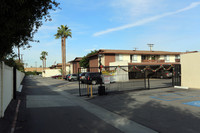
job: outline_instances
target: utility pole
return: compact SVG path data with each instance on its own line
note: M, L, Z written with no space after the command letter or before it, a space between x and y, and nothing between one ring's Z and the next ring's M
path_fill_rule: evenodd
M154 44L146 44L150 47L150 51L152 51L152 48Z
M18 52L19 64L20 62L20 47L18 45Z
M23 63L23 54L21 54L21 63Z

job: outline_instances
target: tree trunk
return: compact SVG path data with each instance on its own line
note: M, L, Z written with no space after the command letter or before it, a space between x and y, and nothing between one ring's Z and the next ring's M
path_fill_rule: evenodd
M65 76L66 74L66 38L64 36L64 50L63 51L64 55L63 53L64 57L64 67L63 72Z
M20 59L20 48L18 46L18 52L19 64L21 62Z
M46 70L46 56L44 59L44 67Z
M64 72L64 40L65 39L61 38L61 43L62 47L61 45L62 53L62 77L64 80L64 75L65 77Z
M42 61L43 70L44 72L44 58Z

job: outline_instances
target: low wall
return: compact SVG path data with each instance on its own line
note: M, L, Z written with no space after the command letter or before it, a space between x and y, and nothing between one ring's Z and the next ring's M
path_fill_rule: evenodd
M200 72L199 67L200 69L200 63L199 61L200 57L200 53L187 53L189 54L185 54L181 55L181 86L189 87L190 88L196 88L200 89L200 81L199 83L200 76Z
M119 67L117 67L115 75L113 76L114 80L119 82L120 81L129 81L128 71L128 67L121 67L124 69L122 69ZM113 66L128 66L128 62L126 61L118 61L116 62L112 62L108 65Z
M17 81L16 84L17 82L16 88L17 86L17 91L21 92L22 88L22 87L21 83L24 78L25 74L26 73L22 73L21 71L16 70L16 77Z
M61 75L61 70L59 69L48 69L43 72L42 73L42 77L49 77L57 75Z
M13 67L10 67L4 64L4 62L1 62L0 65L0 118L4 116L4 113L11 100L13 99ZM21 71L16 71L16 75L17 81L16 83L17 91L20 91L20 89L19 89L21 85L20 85L24 77L24 73L20 72Z

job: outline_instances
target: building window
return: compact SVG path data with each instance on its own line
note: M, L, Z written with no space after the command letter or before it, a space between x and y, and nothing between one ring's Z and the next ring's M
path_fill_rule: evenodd
M137 61L137 55L132 55L132 61Z
M143 55L141 56L142 60L146 60L147 58L147 56L145 55Z
M165 61L170 61L170 59L169 55L165 55L164 57Z
M123 55L122 54L118 54L114 57L116 57L116 61L123 61Z
M180 59L180 55L175 55L175 59Z

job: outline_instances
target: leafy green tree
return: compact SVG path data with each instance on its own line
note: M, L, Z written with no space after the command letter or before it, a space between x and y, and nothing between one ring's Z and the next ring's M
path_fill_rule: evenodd
M20 62L20 61L15 59L17 56L15 54L11 54L11 55L5 57L2 61L4 61L5 64L11 67L16 67L16 69L18 69L20 71L24 72L24 64Z
M72 37L71 29L69 29L69 27L62 25L60 26L62 27L58 27L57 34L55 34L55 38L57 39L61 38L61 42L62 56L62 71L63 69L62 77L63 79L66 75L66 39L69 37L73 38Z
M28 48L30 47L29 42L32 41L37 41L33 39L34 35L37 31L39 27L43 24L42 19L43 21L43 17L46 21L51 20L51 19L49 11L54 10L59 7L59 3L56 2L56 0L1 0L0 7L0 14L1 18L0 25L1 29L0 36L0 42L1 46L0 55L0 60L3 60L8 54L12 53L14 47L18 48L19 47Z
M99 52L97 50L93 50L95 51L92 51L82 58L79 63L81 67L88 68L89 66L89 58L88 57L97 53Z

